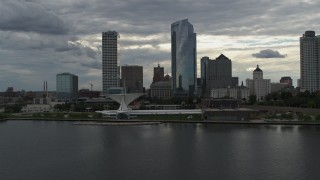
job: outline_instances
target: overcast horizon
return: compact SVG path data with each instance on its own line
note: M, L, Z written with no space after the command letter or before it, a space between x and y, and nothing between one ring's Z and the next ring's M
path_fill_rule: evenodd
M42 90L44 81L48 81L48 87L50 91L55 90L56 74L66 72L76 74L79 78L79 89L85 88L90 90L90 84L94 85L93 90L101 90L102 80L101 65L101 32L116 30L120 35L120 65L142 65L144 73L144 87L149 88L153 74L153 68L159 64L165 68L165 73L171 74L171 23L184 19L188 19L197 34L197 48L198 78L200 74L200 60L204 55L214 59L222 54L232 60L232 70L233 76L239 77L239 84L247 78L252 78L252 72L258 64L263 71L265 79L271 79L271 82L278 82L282 76L291 76L296 87L296 80L300 77L300 58L299 39L305 31L312 30L319 34L320 14L319 10L320 2L313 0L281 0L274 2L263 0L256 1L248 0L201 0L197 1L185 0L180 0L172 2L167 0L132 0L128 1L110 0L58 0L54 1L44 0L1 0L0 8L0 91L5 91L8 87L12 87L16 90Z

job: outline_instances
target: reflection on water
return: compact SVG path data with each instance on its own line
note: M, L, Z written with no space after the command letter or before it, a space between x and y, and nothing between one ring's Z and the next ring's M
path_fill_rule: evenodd
M9 121L0 124L0 179L318 179L320 162L320 157L315 155L320 151L320 126L265 125L199 124L190 124L172 123L153 125L131 126L75 126L68 122L22 121Z

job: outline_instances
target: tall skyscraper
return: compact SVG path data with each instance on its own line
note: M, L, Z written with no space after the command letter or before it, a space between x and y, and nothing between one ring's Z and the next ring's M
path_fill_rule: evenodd
M315 36L315 32L313 31L306 31L300 39L300 75L301 91L307 91L305 90L312 92L319 90L320 90L320 36Z
M103 94L108 94L108 89L112 87L119 87L119 71L118 67L119 63L119 49L118 40L121 36L115 31L110 31L106 32L102 32L102 70L103 90Z
M124 65L126 66L121 66L121 78L123 86L127 89L126 93L143 93L143 68L142 66L132 65Z
M213 89L220 88L230 88L237 87L238 85L238 77L232 77L232 63L230 59L225 56L225 55L222 54L214 60L208 59L210 58L206 56L202 58L201 59L201 74L203 93L204 97L209 95L211 90Z
M184 95L189 93L189 96L195 94L197 76L196 49L196 33L194 33L193 25L188 22L188 19L184 19L171 24L171 45L172 67L172 72L173 90L175 96Z
M78 76L68 73L62 73L56 75L56 88L57 98L59 99L68 100L77 99L78 95Z

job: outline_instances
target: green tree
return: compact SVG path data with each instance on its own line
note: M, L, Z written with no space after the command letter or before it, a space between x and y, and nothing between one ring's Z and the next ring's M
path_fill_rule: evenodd
M257 102L256 95L250 95L249 98L249 102L248 100L249 104L251 104L252 105L256 103Z
M15 104L13 105L9 105L5 106L5 111L3 112L8 113L19 113L21 111L22 107L20 104Z
M281 92L281 99L283 100L287 99L292 98L292 93L288 92Z

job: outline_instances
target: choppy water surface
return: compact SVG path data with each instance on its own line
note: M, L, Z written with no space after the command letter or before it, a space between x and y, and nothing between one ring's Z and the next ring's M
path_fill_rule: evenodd
M32 180L83 179L214 179L319 179L320 175L320 139L320 126L253 125L179 124L144 125L126 126L82 126L72 125L72 122L19 121L0 122L0 179L28 179Z

